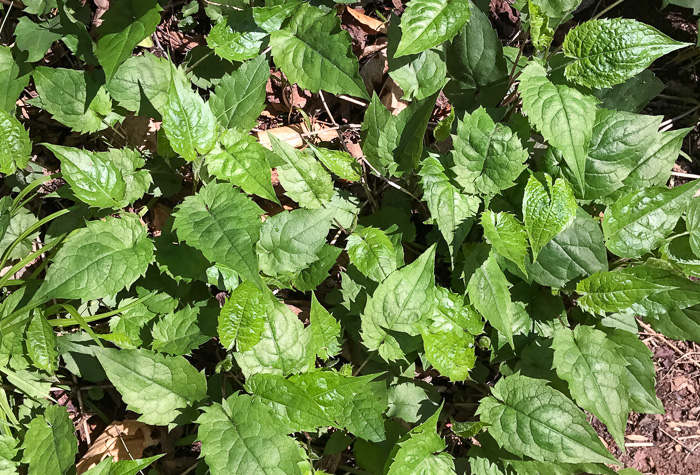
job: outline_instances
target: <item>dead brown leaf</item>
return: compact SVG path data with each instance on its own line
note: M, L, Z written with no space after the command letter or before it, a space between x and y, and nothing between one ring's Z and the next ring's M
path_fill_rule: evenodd
M302 148L305 144L304 138L302 134L307 134L311 132L318 132L315 134L321 141L331 141L339 137L336 129L325 130L328 128L318 124L314 124L311 131L307 126L305 122L271 129L264 131L257 132L258 142L269 149L272 149L269 134L270 134L296 148Z
M346 10L349 15L353 17L366 32L370 34L387 34L387 25L381 21L377 19L371 17L356 9L347 7Z
M384 86L380 99L384 105L393 115L397 115L408 106L409 103L401 99L404 94L401 88L395 83L391 77L389 77Z
M88 449L76 466L77 474L81 474L110 456L116 461L142 458L144 450L148 447L156 445L161 441L161 429L133 420L124 421L116 421L109 425Z

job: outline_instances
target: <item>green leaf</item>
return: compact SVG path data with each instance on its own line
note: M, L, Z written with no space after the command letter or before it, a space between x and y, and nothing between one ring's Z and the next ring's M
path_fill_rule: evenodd
M200 327L199 320L200 312L204 312L198 307L191 308L188 306L177 312L171 313L160 319L153 327L151 331L153 338L151 348L161 353L165 353L171 355L183 355L190 354L192 350L198 347L210 339L210 336L204 334Z
M474 338L468 333L459 329L452 331L443 331L432 326L422 331L423 344L427 361L442 375L453 381L463 381L469 378L469 372L473 367L476 361L474 353Z
M275 156L281 161L277 165L279 179L289 197L295 201L301 206L310 209L317 209L322 207L330 201L334 193L331 175L322 166L312 155L299 151L288 144L278 139L273 135L269 135Z
M334 94L348 94L362 98L370 99L360 74L357 58L352 54L350 34L340 28L340 22L335 12L327 12L304 3L289 20L283 29L272 31L270 38L270 45L275 63L286 75L292 83L296 83L302 88L317 93L322 89Z
M310 144L308 144L315 155L323 164L330 171L343 179L351 181L359 181L361 177L362 169L356 159L346 152L335 150L331 150L321 147L317 148Z
M11 175L18 169L22 169L26 167L31 157L31 151L32 145L28 132L16 118L4 110L0 110L0 173Z
M553 366L559 378L567 381L569 390L575 402L584 409L592 413L605 424L619 446L624 448L624 435L630 409L626 361L617 350L617 345L607 338L606 334L589 326L579 325L573 331L567 328L560 328L554 333L552 347L554 351Z
M523 148L519 138L506 126L494 123L486 110L481 107L470 115L466 114L462 120L458 120L457 133L453 137L454 149L452 153L452 159L454 163L452 170L456 176L456 180L467 193L491 196L514 185L514 181L526 167L525 162L528 157L528 152Z
M496 31L493 27L487 15L479 9L471 6L471 18L451 42L445 45L445 56L448 72L451 77L460 82L477 87L482 87L503 82L503 86L506 86L505 80L508 76L509 72L503 52L503 48Z
M430 395L424 387L412 382L406 382L392 385L389 389L388 394L388 402L389 408L385 416L392 418L400 418L409 423L416 423L426 418L427 414L433 414L438 407L435 402L430 399Z
M28 425L23 444L24 453L22 462L29 464L29 473L41 473L64 474L74 467L75 457L78 453L78 446L74 428L65 407L50 404L46 409L43 415L36 416Z
M399 86L403 92L402 100L424 99L439 91L448 82L446 64L441 50L435 49L430 49L417 54L404 56L400 58L394 57L399 42L401 33L400 26L400 17L392 15L388 30L388 45L387 49L388 63L388 72L390 76Z
M435 156L429 156L423 160L419 173L424 193L424 197L427 202L429 210L449 248L453 263L459 249L467 234L471 228L480 205L480 201L477 197L464 194L451 184L443 166Z
M18 447L19 442L10 435L4 434L0 436L0 473L7 475L13 475L18 473L18 467L19 463L15 460L19 450Z
M329 277L329 273L335 264L339 256L342 252L342 249L325 243L318 253L318 259L294 276L291 281L292 286L298 290L303 292L315 290L319 286Z
M410 0L402 17L402 36L396 52L395 57L419 53L452 39L470 19L471 7L469 0Z
M384 424L382 414L387 408L387 393L385 383L381 381L372 381L378 376L374 374L363 376L346 376L333 371L317 370L293 376L289 379L321 406L324 410L336 423L337 427L345 428L356 436L369 441L380 442L386 439Z
M239 352L247 351L258 343L265 328L265 294L249 281L243 281L232 293L221 309L218 321L218 333L221 344L226 350L231 351L235 345Z
M229 181L242 189L247 193L257 195L272 201L278 202L271 180L271 171L268 158L271 152L263 146L252 136L234 129L229 129L224 132L220 138L223 148L214 150L204 158L209 172L221 180Z
M394 176L400 176L413 171L417 168L423 149L423 141L426 129L436 101L437 95L433 95L421 101L414 101L396 116L392 115L381 102L375 93L366 111L361 129L362 147L366 159L381 173L388 173Z
M686 224L686 228L689 234L689 243L691 248L695 255L700 257L700 200L693 199L688 206L685 220Z
M202 454L212 474L219 475L234 473L255 473L295 475L303 475L298 464L303 461L297 443L286 435L292 430L276 417L272 410L251 396L235 393L220 404L216 403L206 408L198 420L198 438L202 443Z
M597 99L591 96L584 95L574 88L551 83L547 78L546 71L540 64L533 62L524 69L520 77L519 89L523 102L523 112L535 127L551 145L562 152L565 161L574 174L576 187L582 192L585 181L586 158L596 117Z
M543 11L538 4L538 3L533 0L528 0L528 8L530 28L530 34L533 45L539 51L543 51L549 48L554 36L554 31L557 25L554 21L550 25L550 18L546 11Z
M179 81L183 87L190 87L190 82L181 69L175 69L167 58L159 58L146 51L143 55L130 57L119 67L107 86L110 94L121 106L140 115L157 117L164 112L168 103L171 80Z
M63 177L69 184L76 197L88 205L100 208L119 208L126 191L126 184L120 170L106 153L92 152L74 148L48 144L42 144L47 148L61 161L61 170Z
M310 327L312 335L311 340L312 344L316 349L316 354L320 359L325 360L338 354L341 349L341 339L342 331L340 323L318 302L315 293L312 293L312 297L310 315Z
M11 48L4 45L0 47L0 90L2 97L0 101L0 110L11 114L15 110L16 102L19 98L23 90L27 85L30 77L26 74L20 75L20 70L19 63L13 56ZM17 34L17 29L14 33Z
M529 275L540 285L557 288L563 287L569 282L580 277L586 277L600 271L608 270L607 254L600 225L593 218L580 208L578 208L574 222L567 228L558 234L542 248L537 257L537 261L528 266Z
M207 44L218 56L231 61L243 61L259 56L263 40L269 35L256 24L252 14L252 8L243 10L232 10L212 28L207 39Z
M246 382L246 390L254 395L255 399L270 407L277 417L286 425L295 431L313 431L322 426L334 425L334 417L330 416L325 412L325 408L308 393L293 381L280 375L258 373L251 376Z
M497 441L500 446L517 455L530 457L535 460L545 462L586 463L590 462L611 463L619 463L603 446L596 433L586 420L586 416L564 395L548 386L546 381L515 374L501 379L492 390L492 396L481 400L477 413L483 422L489 425L489 434Z
M456 475L453 457L448 453L442 453L447 448L445 442L436 431L438 420L442 407L441 405L433 415L422 424L412 429L406 437L398 442L396 452L388 467L387 475L401 475L411 473L428 473L438 475Z
M287 212L282 212L274 216L267 218L261 229L260 239L257 245L257 251L261 271L267 275L274 276L285 273L295 273L304 269L318 259L318 254L325 243L327 234L330 229L333 216L332 210L322 209L313 210L297 209Z
M120 349L96 348L94 352L108 377L127 404L129 410L142 414L138 420L151 425L167 425L175 421L181 411L206 397L206 382L204 373L196 370L187 360L180 356L166 356L143 349L128 350Z
M642 189L625 196L606 209L603 220L603 231L607 241L606 245L609 250L620 257L638 257L660 246L673 230L688 204L700 186L700 181L695 181L670 189L663 187Z
M664 408L655 391L656 375L651 351L636 333L631 333L623 330L613 329L606 329L608 339L616 344L618 353L623 357L627 364L627 375L629 394L629 405L631 410L640 413L664 414Z
M264 329L258 342L248 350L233 354L236 360L246 378L257 373L267 373L285 375L306 371L313 367L315 359L315 349L311 344L311 331L306 331L303 324L287 306L279 302L270 291L264 290L260 301L264 304Z
M100 463L83 473L86 475L135 475L166 454L162 454L142 459L132 460L124 460L114 461L110 455Z
M495 213L490 210L486 210L481 214L480 222L484 230L484 236L493 247L497 253L513 262L527 275L526 264L529 264L527 233L524 227L512 214L503 212Z
M36 23L31 20L29 16L22 16L18 22L14 32L16 39L15 45L19 51L26 54L26 62L33 63L42 59L48 51L53 43L63 38L64 32L61 26L61 18L58 16Z
M382 230L372 227L363 227L354 231L347 239L347 243L346 248L351 261L364 275L377 282L382 282L392 273L398 268L399 262L397 262L396 251L393 244L386 234Z
M41 312L36 311L29 323L26 333L26 346L28 355L37 369L48 371L50 373L56 372L58 368L58 356L56 336L53 329Z
M617 18L591 20L575 27L567 35L563 44L564 53L575 60L566 66L566 76L570 80L590 88L601 88L608 87L621 83L646 69L654 60L673 51L691 45L673 40L651 26L630 19Z
M32 103L41 107L51 114L53 118L75 131L81 133L90 133L105 129L116 121L116 117L112 112L112 105L109 96L103 86L97 83L88 72L69 69L55 68L40 66L35 69L33 75L36 88L39 95Z
M525 190L522 207L525 227L527 231L533 254L533 261L537 261L539 253L545 245L553 239L556 235L565 230L574 222L578 207L571 188L565 180L559 178L552 185L552 178L545 174L545 185L534 175L529 178Z
M494 256L489 256L483 264L474 271L468 283L467 290L471 303L482 316L496 329L503 335L512 347L514 347L513 338L516 316L515 306L511 299L508 282L504 274L498 265Z
M700 342L700 304L682 309L669 308L668 312L659 314L656 318L650 318L647 320L654 330L661 333L668 338L676 340Z
M149 171L145 169L138 169L146 164L144 157L137 150L126 148L121 149L110 149L106 152L96 152L101 153L117 167L120 171L125 183L125 189L124 198L120 204L123 207L133 203L142 198L145 193L148 192L153 180Z
M436 246L434 244L414 262L394 272L381 282L367 302L361 317L361 334L364 345L370 350L378 350L380 355L387 361L394 361L405 356L400 344L393 332L402 332L412 336L420 334L415 325L424 315L431 313L435 302L434 296L435 282L434 270Z
M145 38L153 34L161 20L160 11L162 10L158 4L157 0L123 0L110 7L103 16L101 26L97 29L98 37L95 55L104 69L108 84L114 75L119 65L131 56L134 48Z
M269 65L266 57L261 55L251 61L245 62L231 74L226 74L217 85L214 92L210 95L209 104L220 125L225 128L235 128L246 132L256 125L256 120L265 107L266 86L270 73Z
M130 286L139 276L144 275L149 265L153 260L153 243L147 236L147 229L141 225L137 216L129 213L123 213L120 218L108 217L103 221L90 221L85 228L74 231L66 240L58 251L34 300L44 302L53 298L91 300L113 296L121 290Z
M257 285L259 281L258 261L253 247L258 240L261 226L260 216L263 211L237 189L225 184L211 184L192 196L185 198L174 213L175 218L173 228L180 240L201 251L208 260L230 268Z
M171 77L167 104L164 109L162 127L173 150L188 161L193 161L200 155L206 154L214 148L217 137L217 122L208 104L194 91L175 78L175 72Z
M602 89L594 91L594 95L601 101L601 106L607 109L637 113L641 112L648 103L665 89L665 84L648 69L622 83L606 89Z

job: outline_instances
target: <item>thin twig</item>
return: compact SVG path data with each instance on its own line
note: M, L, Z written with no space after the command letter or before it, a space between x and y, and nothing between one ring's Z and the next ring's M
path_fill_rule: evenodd
M685 445L685 444L670 434L660 427L659 426L659 430L674 441L675 442L687 450L692 453L694 450Z
M671 172L671 175L677 177L691 179L700 179L700 175L686 173L680 172Z
M623 2L625 0L617 0L617 1L594 16L593 15L592 20L595 20L599 18Z
M369 103L368 102L353 98L349 96L345 95L337 95L336 97L339 99L358 105L362 107L367 107Z
M209 57L214 54L214 49L203 56L188 68L185 71L185 75L189 74L196 67Z

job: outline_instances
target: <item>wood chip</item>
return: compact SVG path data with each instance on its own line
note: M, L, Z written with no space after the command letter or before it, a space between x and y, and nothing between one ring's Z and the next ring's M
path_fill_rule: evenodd
M630 435L625 435L625 438L634 441L647 441L649 440L648 437L642 436L643 435L632 434L628 434Z

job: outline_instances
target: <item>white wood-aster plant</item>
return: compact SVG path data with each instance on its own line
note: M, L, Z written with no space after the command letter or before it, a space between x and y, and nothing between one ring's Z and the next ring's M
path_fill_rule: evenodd
M365 84L334 3L291 0L193 2L182 22L206 20L206 43L177 65L148 42L172 2L129 0L114 1L93 29L90 6L71 0L26 0L13 13L11 46L0 46L0 169L7 194L0 201L0 374L0 473L74 474L78 455L77 392L90 408L118 406L132 418L179 434L178 446L198 446L196 474L310 474L314 473L409 474L611 474L621 467L588 422L587 412L598 418L621 449L629 412L662 413L651 354L638 335L638 317L668 338L700 341L700 285L687 277L700 275L700 181L667 186L687 129L659 131L662 118L639 113L664 87L647 67L659 57L687 46L636 20L593 18L572 27L560 46L551 46L557 28L572 17L581 0L517 0L524 29L519 49L503 46L485 13L488 3L465 0L410 0L402 16L388 18L388 74L403 91L409 106L394 116ZM309 133L302 149L272 136L269 150L250 133L264 107L271 66L312 95L349 96L362 105L361 160ZM28 85L33 97L23 106L50 116L74 137L86 136L80 148L37 137L15 103ZM138 460L104 460L88 474L168 473L158 451ZM135 135L146 133L148 118L159 124L156 148L137 148ZM441 90L453 111L436 125L428 123ZM70 58L60 67L44 59L50 48ZM46 174L31 154L60 165ZM286 303L310 309L298 317ZM124 125L142 117L143 131ZM282 186L271 185L273 167ZM58 404L59 394L74 402Z

